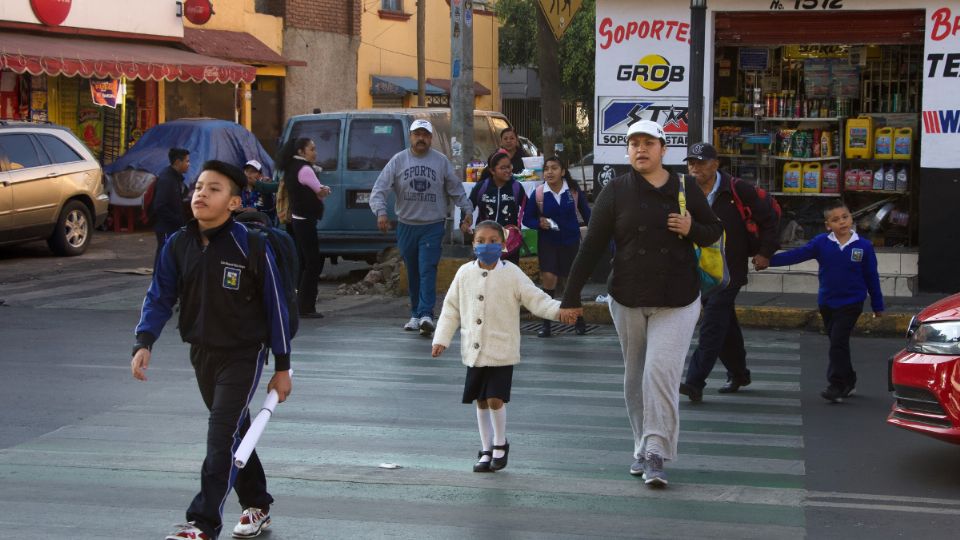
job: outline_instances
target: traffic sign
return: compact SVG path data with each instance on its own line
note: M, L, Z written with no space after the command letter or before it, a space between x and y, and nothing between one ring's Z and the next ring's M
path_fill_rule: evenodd
M569 25L572 19L582 6L582 0L539 0L540 7L544 14L555 37L559 41Z

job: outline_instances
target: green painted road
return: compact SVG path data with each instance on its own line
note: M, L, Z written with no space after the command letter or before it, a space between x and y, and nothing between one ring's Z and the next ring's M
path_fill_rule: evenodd
M449 538L571 539L576 538L804 538L804 456L800 394L800 346L786 334L769 334L747 343L754 383L746 395L713 395L700 407L681 402L680 457L668 465L670 487L653 491L628 474L633 442L622 399L622 363L616 336L608 326L586 337L566 335L546 340L525 334L507 417L511 451L509 468L494 474L474 474L471 469L479 444L473 408L459 403L464 373L456 344L440 359L429 358L429 340L399 330L400 320L368 318L329 318L303 324L294 346L294 395L277 409L259 448L274 498L272 539ZM96 372L138 389L136 397L0 451L0 524L5 538L145 538L161 538L181 516L197 488L207 418L182 346L168 333L158 345L150 371L155 380L144 384L130 379L122 357L113 365L65 361L61 369ZM231 525L240 510L232 497L225 518ZM379 468L380 463L398 463L396 470ZM721 385L719 371L710 388Z

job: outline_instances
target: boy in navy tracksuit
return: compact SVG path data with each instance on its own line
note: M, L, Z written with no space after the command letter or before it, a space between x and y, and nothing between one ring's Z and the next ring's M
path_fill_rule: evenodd
M830 233L820 234L803 247L776 254L771 258L770 266L787 266L815 258L819 264L819 281L818 302L821 315L830 341L828 376L829 386L820 394L823 398L835 403L855 393L856 375L851 362L849 341L850 335L863 309L863 303L869 291L874 316L880 316L884 308L877 267L876 255L870 242L859 237L853 228L853 221L848 208L839 200L824 210L825 224Z
M223 505L230 490L235 488L244 511L232 535L241 539L256 536L270 523L269 507L273 500L267 491L263 468L254 451L244 469L235 468L233 455L250 424L248 406L256 390L270 348L275 356L275 372L267 390L277 390L281 403L290 394L290 334L285 296L273 253L266 239L249 235L246 228L232 219L231 212L241 206L240 191L247 182L239 168L223 162L211 161L204 164L191 203L194 219L164 243L154 277L143 304L131 366L134 377L144 381L153 346L179 300L180 304L179 325L181 338L190 344L190 357L209 416L206 457L201 472L201 490L186 512L187 522L165 538L172 540L217 538L222 527ZM248 256L253 242L260 242L262 257L252 261Z

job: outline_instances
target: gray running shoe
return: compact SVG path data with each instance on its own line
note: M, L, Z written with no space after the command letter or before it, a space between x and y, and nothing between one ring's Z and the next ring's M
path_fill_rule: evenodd
M411 317L411 319L404 325L403 329L406 331L418 331L420 327L420 319L416 317Z
M630 468L630 474L636 476L640 476L643 474L644 464L644 459L645 458L641 457L637 458Z
M646 456L643 462L643 477L645 484L655 487L662 487L668 484L665 473L663 469L663 458L659 455L650 453Z
M428 337L432 337L433 333L435 329L435 324L431 316L425 316L419 319L419 331L421 336Z

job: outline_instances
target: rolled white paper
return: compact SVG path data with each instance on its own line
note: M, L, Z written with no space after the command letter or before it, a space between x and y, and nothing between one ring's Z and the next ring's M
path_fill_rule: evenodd
M254 419L237 449L234 455L235 465L239 468L244 468L252 452L255 448L261 436L279 401L278 393L273 389L268 394L259 413ZM290 373L292 376L292 369Z

